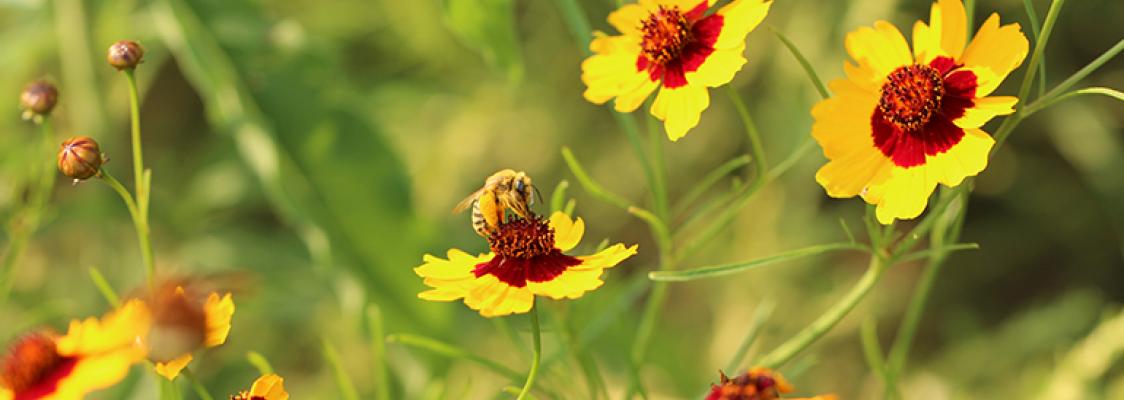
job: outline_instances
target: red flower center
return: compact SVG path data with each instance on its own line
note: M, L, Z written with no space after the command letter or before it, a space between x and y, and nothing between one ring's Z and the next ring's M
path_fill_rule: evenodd
M879 107L887 121L904 130L913 130L925 124L939 108L944 94L943 79L940 73L933 67L916 64L898 68L887 77L887 82L882 86Z
M547 282L562 274L567 268L582 263L579 259L564 254L555 247L553 230L548 223L536 216L529 219L514 218L502 224L494 230L488 238L491 249L495 255L491 260L477 265L474 270L475 277L491 275L513 287L525 287L528 282Z
M76 360L58 354L54 339L49 335L42 333L32 333L20 339L10 347L8 354L0 362L0 384L9 389L14 393L16 399L34 398L53 393L58 384L58 380L65 376L74 365Z
M652 81L662 81L663 86L669 88L681 87L687 84L686 73L696 71L714 50L714 45L724 25L724 17L717 14L703 17L708 7L707 0L700 0L697 5L685 11L676 6L662 6L641 22L640 29L643 35L640 54L637 59L637 71L646 71Z
M661 5L658 11L651 14L642 24L643 39L642 44L643 53L653 62L659 64L665 64L670 60L679 57L684 47L690 40L691 35L689 23L685 16L681 13L678 6L665 7Z
M248 392L243 392L236 395L231 396L230 400L267 400L262 396L251 396Z
M731 379L722 374L720 384L713 386L706 400L771 400L780 398L781 390L777 385L775 379L769 375L750 372Z
M916 64L899 68L891 73L881 89L881 98L870 119L872 131L873 144L898 167L907 168L926 164L927 156L933 156L946 152L958 143L966 133L953 122L965 115L966 110L974 106L975 93L978 85L977 78L971 70L960 69L953 59L941 56L934 59L927 65Z

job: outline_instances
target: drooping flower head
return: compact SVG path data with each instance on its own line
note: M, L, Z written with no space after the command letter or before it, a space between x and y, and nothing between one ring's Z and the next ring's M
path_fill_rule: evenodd
M285 390L283 384L284 379L275 374L269 374L261 377L256 380L249 391L243 391L238 394L231 396L231 400L288 400L289 395Z
M637 246L613 245L596 254L587 256L573 256L565 254L580 242L585 227L582 219L573 220L564 213L556 212L547 221L533 215L529 219L513 218L501 224L489 237L490 253L473 256L458 249L449 250L445 259L426 254L423 258L423 264L413 269L431 289L419 294L420 298L432 301L462 301L485 317L492 317L527 312L531 309L534 296L546 296L555 299L575 299L602 285L601 274L636 253Z
M790 393L795 390L779 373L763 368L754 368L745 373L732 379L720 372L720 383L712 386L706 400L768 400L781 399L783 394ZM802 400L836 400L835 395L823 395L810 398L805 398ZM801 400L793 397L792 400Z
M747 61L743 56L746 36L762 21L772 1L758 0L737 0L708 15L708 8L714 4L715 0L641 0L636 4L627 4L609 15L608 20L621 34L614 37L597 32L589 48L594 54L582 62L582 80L587 87L583 97L596 104L603 104L614 98L616 111L630 112L638 108L653 91L660 87L650 113L664 122L667 135L674 142L698 124L700 113L709 106L708 88L727 84Z
M150 351L149 357L155 364L156 372L172 381L193 359L192 352L205 348L212 348L222 345L226 340L231 328L231 321L235 308L231 294L220 295L216 292L206 292L186 281L170 280L159 284L147 299L153 315L153 328L144 341Z
M81 321L71 321L67 335L61 337L49 331L42 331L30 333L12 343L7 352L0 360L0 400L28 400L32 399L65 400L81 399L88 393L111 386L124 378L132 365L144 359L146 350L137 343L137 338L145 334L150 326L149 314L144 304L138 301L132 301L101 319L91 318Z
M1010 96L989 96L1009 73L1021 64L1028 50L1028 43L1018 24L1000 25L998 14L991 14L967 46L968 24L964 7L960 0L942 0L932 5L929 25L919 21L913 26L913 51L897 28L883 20L849 33L844 44L855 63L845 62L846 78L829 83L835 96L818 104L811 110L815 120L812 133L830 161L816 173L816 179L831 197L849 197L861 195L866 202L877 205L877 218L884 225L896 219L910 219L919 216L938 183L951 187L960 184L965 177L976 175L985 168L994 140L980 128L993 117L1012 113L1018 99Z

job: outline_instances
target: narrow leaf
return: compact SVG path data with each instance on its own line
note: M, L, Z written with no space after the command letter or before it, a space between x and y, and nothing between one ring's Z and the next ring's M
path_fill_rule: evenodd
M855 243L836 243L812 246L750 261L703 267L679 271L657 271L649 273L649 279L656 281L681 282L728 275L775 263L813 256L833 251L852 250L870 252L869 248L864 245Z

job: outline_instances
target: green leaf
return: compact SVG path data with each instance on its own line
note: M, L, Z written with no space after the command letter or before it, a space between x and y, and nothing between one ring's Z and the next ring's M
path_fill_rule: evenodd
M518 83L523 79L524 67L515 24L515 7L514 0L444 0L445 24L464 44L479 53L489 65L505 74L511 83Z
M821 254L833 251L852 250L869 252L869 248L865 245L854 243L836 243L812 246L750 261L710 266L678 271L658 271L649 273L649 278L654 281L678 282L723 276L741 272L751 269L772 264Z

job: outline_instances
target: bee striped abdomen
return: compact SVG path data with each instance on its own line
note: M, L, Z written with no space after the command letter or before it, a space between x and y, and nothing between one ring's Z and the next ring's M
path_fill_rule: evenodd
M472 225L474 230L481 236L487 237L488 233L486 220L481 212L479 205L480 203L478 198L477 200L473 202L472 211Z

